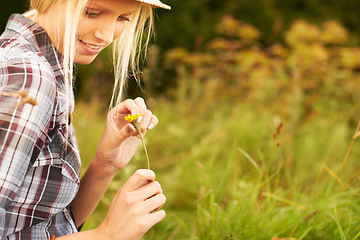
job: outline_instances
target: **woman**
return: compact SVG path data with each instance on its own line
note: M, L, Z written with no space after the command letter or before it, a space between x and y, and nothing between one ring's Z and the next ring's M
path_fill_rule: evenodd
M137 58L145 28L149 36L152 30L152 7L171 8L157 0L30 0L31 10L23 15L17 14L11 16L6 29L0 38L0 140L1 144L0 157L0 236L4 239L46 239L55 237L59 239L140 239L153 225L165 218L165 212L160 209L166 201L159 183L155 181L155 173L149 170L138 170L128 180L115 196L105 219L96 229L80 232L76 229L82 225L95 208L116 173L127 165L139 144L140 140L134 127L125 121L124 117L129 114L142 114L141 127L143 134L157 125L158 119L147 108L143 99L127 100L120 103L122 88L129 72L136 77ZM74 63L89 64L108 45L114 41L115 85L113 97L114 108L109 111L103 136L99 144L95 158L91 163L80 183L79 177L80 159L70 119L74 106L72 84Z

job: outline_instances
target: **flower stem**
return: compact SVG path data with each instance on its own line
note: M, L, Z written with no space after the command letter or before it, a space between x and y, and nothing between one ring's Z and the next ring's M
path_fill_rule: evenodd
M147 161L147 166L150 171L150 163L148 154L144 139L143 137L140 129L136 128L136 129L138 132L141 139L142 144L144 149Z
M132 124L135 128L139 135L141 139L142 144L144 149L147 161L147 165L149 170L150 170L150 163L148 154L144 139L142 133L141 134L140 122L142 118L141 114L134 114L136 115L129 114L129 115L125 117L125 120Z

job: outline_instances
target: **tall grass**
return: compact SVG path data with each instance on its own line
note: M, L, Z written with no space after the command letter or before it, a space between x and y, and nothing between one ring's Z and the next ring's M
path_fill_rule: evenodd
M359 148L353 148L345 170L341 171L342 161L353 130L339 117L319 117L309 122L298 131L296 139L287 140L286 135L293 129L286 129L286 122L282 133L283 141L279 147L272 137L275 127L271 109L264 108L256 109L249 103L228 104L207 115L206 120L195 114L183 114L175 110L175 105L160 101L153 111L160 119L159 126L147 134L146 138L152 165L168 199L166 204L167 218L148 233L144 239L270 239L275 236L282 237L294 237L298 239L353 239L360 231L359 227L360 223L358 177L359 163L356 158L359 154ZM86 227L94 227L100 222L113 195L119 188L125 179L137 168L146 168L143 152L139 151L130 166L117 177L92 218L87 222ZM89 116L83 116L93 121L84 123L79 112L89 112L89 106L79 104L78 133L79 142L85 164L95 152L95 148L88 144L99 139L89 138L85 133L97 131L103 121ZM328 166L341 179L344 187L323 167ZM225 109L233 107L232 114Z
M148 97L153 112L160 120L159 125L145 136L152 165L167 197L167 202L164 208L168 214L165 220L158 224L145 235L143 239L257 239L346 239L351 240L360 239L360 202L359 184L360 154L359 141L354 134L357 125L359 93L351 87L355 78L359 75L356 68L337 65L339 59L327 58L314 68L308 63L298 59L296 65L287 65L283 63L300 56L295 47L287 49L293 53L271 60L265 51L254 50L241 58L242 63L236 67L230 61L232 49L227 46L221 51L202 53L199 59L193 59L195 53L171 52L172 60L175 54L184 54L174 62L177 73L177 88L155 99ZM75 122L84 168L94 155L106 117L95 104L78 104ZM112 197L126 179L138 168L146 168L144 152L140 148L130 165L118 174L93 216L85 225L85 229L97 226L105 214ZM205 59L209 54L222 59L214 66ZM323 44L329 53L338 47ZM320 70L321 66L326 66L326 71ZM227 41L237 40L230 36ZM234 52L244 53L240 48ZM229 62L223 59L225 55Z

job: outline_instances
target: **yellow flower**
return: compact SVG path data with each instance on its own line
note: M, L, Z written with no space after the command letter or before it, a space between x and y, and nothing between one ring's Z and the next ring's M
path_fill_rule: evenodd
M134 115L130 114L124 118L126 119L125 120L129 122L130 123L131 123L135 121L139 119L138 118L143 114L136 114Z

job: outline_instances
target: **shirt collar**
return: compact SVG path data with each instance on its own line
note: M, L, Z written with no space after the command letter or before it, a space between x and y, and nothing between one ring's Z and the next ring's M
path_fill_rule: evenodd
M6 29L16 32L23 36L33 47L44 56L51 66L56 78L59 84L63 84L64 75L63 70L63 64L62 55L60 54L52 43L50 38L44 29L39 25L30 19L20 14L11 15L7 24Z

